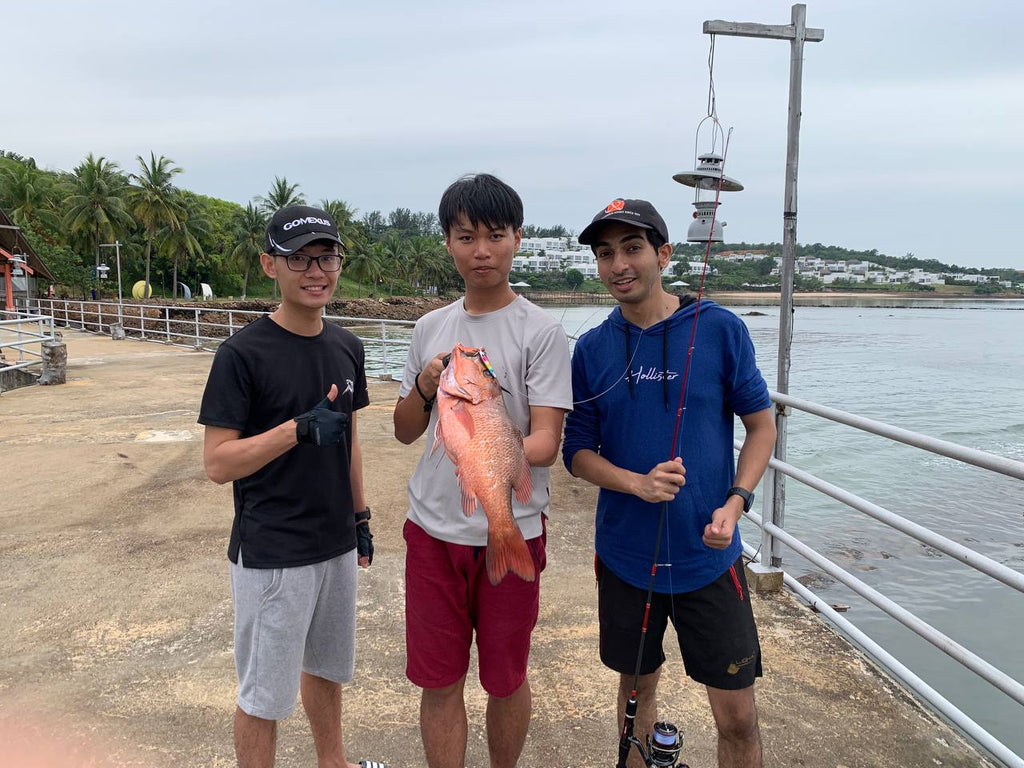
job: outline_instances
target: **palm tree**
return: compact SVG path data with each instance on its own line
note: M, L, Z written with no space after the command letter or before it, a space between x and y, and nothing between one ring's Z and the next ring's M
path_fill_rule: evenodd
M156 234L159 243L158 252L165 258L169 258L173 260L172 297L177 299L179 261L184 257L184 265L186 268L190 258L200 259L205 255L198 238L208 236L211 224L197 198L188 193L183 193L181 198L182 212L179 216L177 226L166 225Z
M275 177L274 182L267 195L258 197L257 200L266 214L270 215L282 208L293 205L302 205L306 203L304 196L298 192L299 184L288 184L286 177Z
M360 238L360 229L357 225L355 217L359 210L349 206L345 201L338 199L322 199L319 203L319 207L327 213L336 223L343 246L346 252L351 252L357 248Z
M264 236L267 220L261 210L250 202L244 211L237 213L232 223L233 247L230 253L230 259L243 272L242 295L244 301L247 297L247 283L251 267L257 262L264 249Z
M55 209L56 185L52 176L39 170L33 162L13 164L9 167L0 167L0 199L15 225L24 227L34 220L52 229L58 229L60 221Z
M393 291L395 278L405 272L405 265L406 243L397 232L391 231L382 240L374 244L374 248L379 249L381 260L384 266L384 272L388 275L389 295L393 295Z
M172 185L173 176L182 172L181 168L174 165L172 160L162 155L158 160L151 150L151 158L148 165L141 155L136 157L142 172L138 174L132 174L131 178L138 183L131 191L131 210L146 231L145 268L145 286L144 297L148 297L150 293L151 258L154 240L158 231L166 227L174 229L180 226L181 217L186 214L180 199L180 192Z
M371 286L378 280L384 267L383 257L377 243L373 246L367 247L363 246L346 255L344 266L344 274L357 282L357 296L361 297L362 284L367 281Z
M444 271L447 267L443 243L438 236L424 236L413 238L409 243L405 261L405 275L410 282L421 288L427 285L438 285L435 276Z
M96 158L91 154L75 169L71 178L72 192L64 201L65 211L64 226L71 236L95 253L95 267L100 266L100 244L113 241L124 233L133 222L126 205L127 179L119 172L117 163L108 161L103 157Z

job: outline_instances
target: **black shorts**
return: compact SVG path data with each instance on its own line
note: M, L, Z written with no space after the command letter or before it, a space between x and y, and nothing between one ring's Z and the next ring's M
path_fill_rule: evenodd
M657 592L653 594L640 674L652 674L664 663L663 638L669 618L674 624L687 676L704 685L721 689L734 690L749 687L762 673L760 648L741 557L719 579L698 590L673 595ZM608 667L622 674L635 674L647 590L623 582L598 558L595 565L598 580L601 660Z

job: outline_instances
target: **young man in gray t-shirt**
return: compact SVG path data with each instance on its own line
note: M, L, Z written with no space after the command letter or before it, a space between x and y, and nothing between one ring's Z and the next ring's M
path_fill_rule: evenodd
M442 196L439 214L447 248L466 284L465 298L425 316L416 325L394 416L396 438L408 445L426 432L425 450L408 486L409 510L404 532L407 545L406 576L407 676L422 689L421 732L429 766L463 766L468 728L463 693L474 631L478 649L481 684L488 693L488 740L492 766L514 765L523 749L531 711L531 696L526 669L531 633L538 617L540 573L545 565L545 520L549 498L549 468L557 457L564 417L572 405L568 344L559 322L511 290L507 279L522 236L523 208L517 192L493 176L482 174L458 179ZM530 583L510 573L497 585L490 584L485 567L488 522L482 510L468 517L462 511L462 495L452 463L440 450L431 455L438 409L434 406L444 357L457 344L485 348L504 393L507 414L524 434L524 450L531 469L533 492L528 503L513 502L513 514L529 546L537 577Z

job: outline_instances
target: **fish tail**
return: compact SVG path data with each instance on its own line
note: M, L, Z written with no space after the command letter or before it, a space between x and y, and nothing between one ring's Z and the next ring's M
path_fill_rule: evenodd
M534 562L529 548L518 527L514 525L509 528L489 531L485 562L489 579L492 585L496 585L511 571L525 581L532 582L536 577Z

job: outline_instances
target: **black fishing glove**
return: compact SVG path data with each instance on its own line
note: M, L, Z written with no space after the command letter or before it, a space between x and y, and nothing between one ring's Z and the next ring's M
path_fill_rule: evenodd
M332 402L329 398L325 398L310 411L295 418L297 439L301 443L306 443L318 446L335 446L344 442L346 437L346 429L350 420L348 414L331 410Z
M374 548L372 540L373 538L369 525L369 521L371 517L370 508L366 507L363 511L355 513L357 544L357 553L359 557L368 557L368 564L372 564Z

